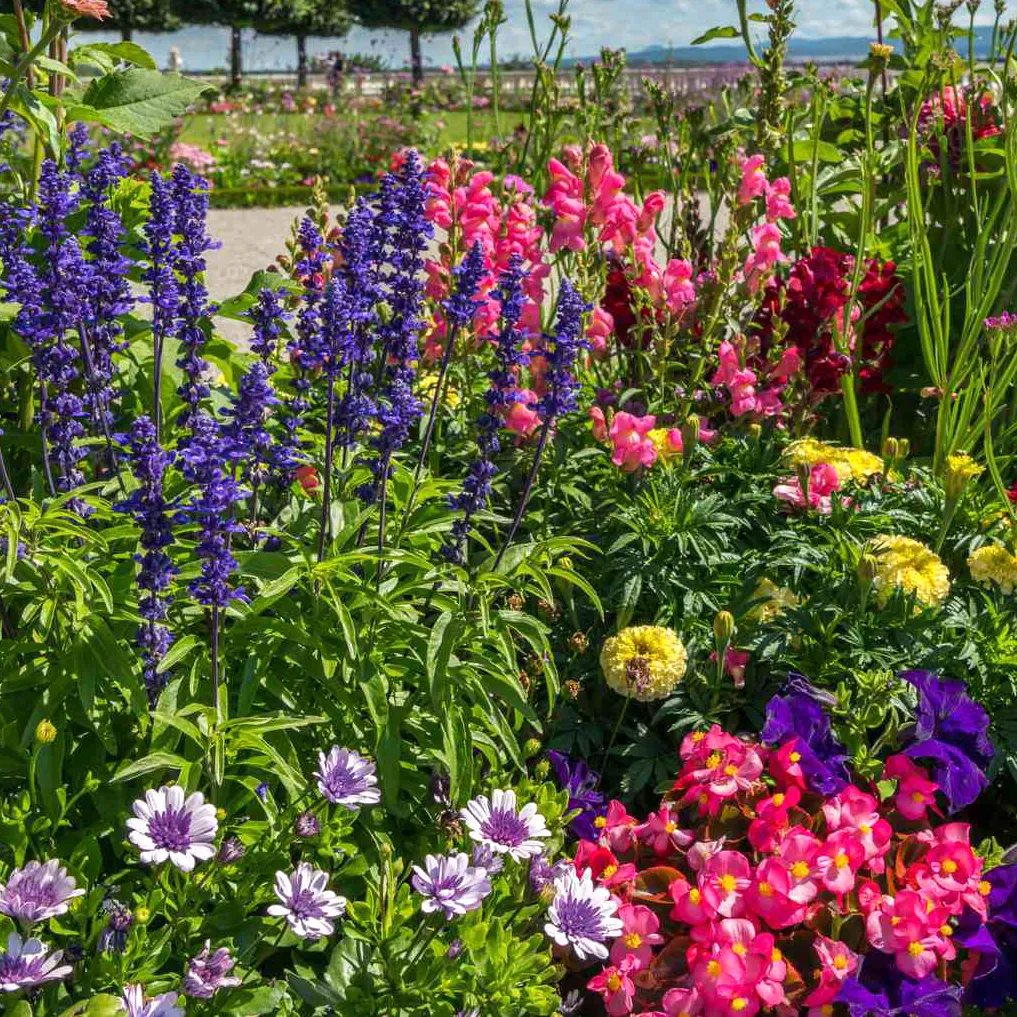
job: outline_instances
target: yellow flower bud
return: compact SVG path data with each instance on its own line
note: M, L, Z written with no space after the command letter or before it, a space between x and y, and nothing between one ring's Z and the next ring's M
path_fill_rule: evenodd
M729 644L735 632L735 620L732 614L726 610L718 612L713 623L713 631L718 643L725 646Z
M52 743L57 737L57 730L53 723L47 719L43 719L38 724L35 731L35 735L36 741L42 744Z

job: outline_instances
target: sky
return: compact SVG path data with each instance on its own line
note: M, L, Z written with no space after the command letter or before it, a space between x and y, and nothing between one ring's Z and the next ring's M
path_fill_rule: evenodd
M634 52L652 45L686 45L711 26L736 22L736 0L571 0L568 11L572 19L572 43L567 54L575 57L595 55L602 46L623 47ZM873 0L798 0L798 34L803 37L872 36ZM204 27L164 36L143 36L139 39L162 64L171 44L180 48L186 69L205 70L225 66L228 47L227 31ZM393 68L406 64L408 57L407 34L398 32L379 33L355 29L342 41L310 40L311 52L323 53L340 46L347 52L380 53ZM295 64L294 46L290 40L259 37L246 42L246 64L253 69L284 69ZM528 56L532 50L523 0L504 0L508 21L499 31L499 54ZM452 63L451 36L433 36L424 39L423 51L427 65L438 66ZM548 31L548 16L558 9L558 0L531 0L541 31ZM984 0L978 21L992 23L992 2ZM1013 16L1017 2L1010 0L1006 17ZM754 0L758 9L763 9L762 0ZM463 36L472 34L468 27Z

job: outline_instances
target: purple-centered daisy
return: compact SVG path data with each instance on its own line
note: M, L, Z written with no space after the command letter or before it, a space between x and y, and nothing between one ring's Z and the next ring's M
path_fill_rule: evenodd
M491 891L491 885L485 868L470 866L469 858L464 852L448 856L426 856L424 868L415 865L411 884L424 899L420 909L427 914L441 910L447 920L479 908L483 900Z
M199 791L185 797L183 788L176 786L148 790L143 798L133 803L134 818L128 819L129 841L141 851L140 860L146 864L160 864L168 860L181 871L188 872L193 870L197 862L211 859L216 853L214 842L218 828L215 806L206 802Z
M0 912L20 923L30 926L67 912L71 899L84 895L84 889L77 888L76 882L54 858L43 864L33 859L22 868L12 872L5 886L0 886Z
M594 883L589 868L580 876L571 868L554 881L555 896L548 910L545 931L549 938L558 946L571 948L579 960L585 961L608 958L608 949L603 943L622 934L624 924L617 916L617 905L609 890Z
M318 781L318 790L328 801L353 811L359 806L379 803L381 797L375 774L375 764L352 750L333 746L327 755L319 751L319 767L314 774Z
M235 962L227 948L222 947L211 953L210 941L206 940L202 950L190 960L181 987L183 994L192 998L211 999L221 989L234 987L241 985L241 979L227 974L233 969Z
M538 854L543 849L540 839L551 836L544 817L538 813L535 803L529 803L517 812L515 792L511 790L495 790L490 801L484 794L469 802L460 814L467 826L472 839L500 854L508 854L514 861L520 861Z
M70 965L59 965L64 953L58 950L51 952L45 944L36 938L23 939L13 931L8 937L6 953L0 953L0 992L17 992L49 982L62 980L73 972Z
M292 873L276 872L275 893L280 903L269 906L268 913L276 917L284 917L295 934L306 939L318 939L332 934L335 928L332 919L343 916L346 906L346 899L328 889L328 874L302 861Z
M184 1017L185 1010L177 1005L178 992L169 992L147 999L145 998L143 986L135 984L125 985L122 1000L122 1005L127 1017Z

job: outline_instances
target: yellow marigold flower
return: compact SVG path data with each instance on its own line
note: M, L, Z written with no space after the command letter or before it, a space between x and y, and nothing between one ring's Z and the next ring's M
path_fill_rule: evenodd
M947 496L954 499L959 498L969 481L975 479L983 473L985 468L966 453L960 452L947 457L945 481L945 489Z
M428 402L433 398L438 379L437 371L420 375L419 384L419 393L422 400ZM455 409L461 402L461 396L458 390L450 383L446 383L442 400L443 405L450 409Z
M683 447L681 435L677 429L657 428L647 431L647 436L653 443L657 450L659 462L666 463L675 457L681 455Z
M748 613L748 617L763 624L770 622L788 609L799 606L801 602L789 587L779 587L771 580L765 577L760 579L753 593L753 599L764 601L757 605Z
M670 693L684 677L687 667L686 649L675 632L669 628L658 626L634 626L623 629L617 636L606 639L601 652L600 662L608 685L617 692L644 702L662 699Z
M900 589L906 593L914 593L921 604L931 606L938 604L948 595L950 588L949 571L938 556L927 546L911 538L893 535L880 535L871 540L865 550L876 558L876 573L873 579L873 588L880 603L886 603L895 589Z
M804 438L792 443L785 449L784 458L793 467L811 467L820 463L829 465L835 469L842 484L852 481L863 485L871 476L884 472L884 463L880 457L861 449L844 448L811 438Z
M972 579L976 582L988 586L994 583L999 586L1003 593L1012 594L1017 587L1017 557L1005 548L999 545L992 544L983 546L975 550L967 559Z

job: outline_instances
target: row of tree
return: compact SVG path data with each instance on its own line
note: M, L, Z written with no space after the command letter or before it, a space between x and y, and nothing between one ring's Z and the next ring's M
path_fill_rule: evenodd
M308 72L307 39L314 37L343 37L355 22L371 29L397 29L409 32L413 81L420 82L423 74L421 38L424 34L446 32L460 28L478 13L481 0L109 0L112 21L125 40L130 40L135 32L170 32L186 24L211 24L228 26L231 30L230 73L232 85L238 85L243 74L242 30L251 28L262 34L292 37L296 39L298 84L306 85ZM100 23L84 19L79 27L108 28L110 21Z

